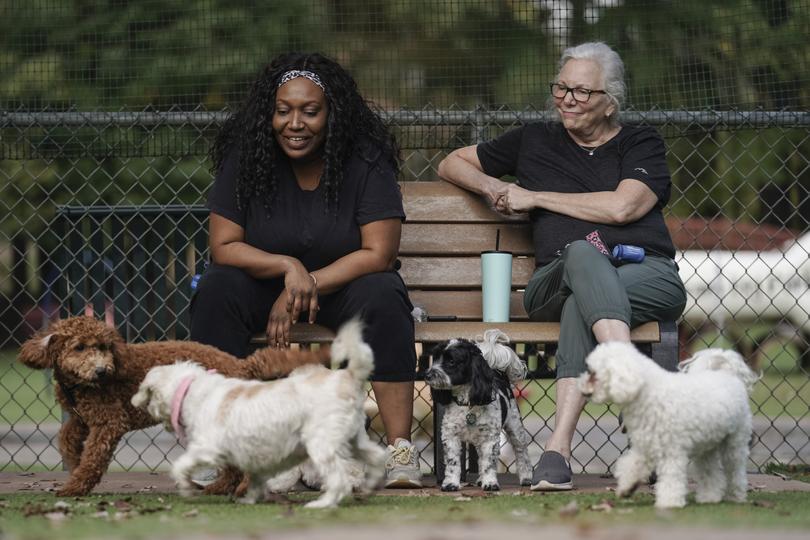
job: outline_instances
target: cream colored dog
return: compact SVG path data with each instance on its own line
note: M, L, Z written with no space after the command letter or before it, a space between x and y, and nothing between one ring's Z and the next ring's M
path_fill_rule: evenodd
M695 357L682 363L682 373L667 372L628 343L613 342L598 345L586 359L588 370L578 381L579 389L593 401L599 403L611 402L620 405L631 445L629 450L619 458L615 470L618 483L616 493L620 496L627 496L653 472L657 473L655 506L661 508L681 507L686 504L687 484L687 467L691 460L697 482L696 499L700 504L725 500L741 502L746 499L747 482L746 469L752 425L752 417L748 400L750 391L757 378L737 352L715 349L698 352Z
M383 475L385 451L370 441L364 429L363 405L366 395L362 387L374 366L372 350L361 340L362 329L359 321L352 321L342 327L332 345L331 354L333 365L348 361L347 369L332 370L316 365L304 366L292 372L288 378L270 382L243 381L212 373L189 361L151 369L132 400L134 406L146 409L155 419L183 428L188 438L187 450L174 464L171 473L185 496L193 491L191 476L198 469L234 465L250 475L249 491L241 502L252 503L264 499L266 480L297 466L308 459L323 479L323 495L305 506L312 508L334 507L351 492L357 473L357 463L364 465L361 489L368 491L375 487ZM177 395L187 388L179 406ZM173 401L176 411L172 422Z

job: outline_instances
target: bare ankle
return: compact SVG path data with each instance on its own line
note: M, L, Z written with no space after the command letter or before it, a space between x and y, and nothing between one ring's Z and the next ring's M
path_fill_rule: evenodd
M571 457L571 452L570 448L548 442L543 450L548 451L552 451L556 452L560 454L569 462Z

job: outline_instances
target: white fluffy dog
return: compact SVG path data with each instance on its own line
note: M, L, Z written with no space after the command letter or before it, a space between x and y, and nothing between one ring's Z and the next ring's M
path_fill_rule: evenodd
M364 383L374 366L372 350L362 341L362 327L358 321L351 321L342 327L332 345L331 356L333 365L348 360L346 369L332 370L316 365L303 366L293 371L288 378L270 382L245 381L207 372L197 364L186 362L151 368L132 400L134 406L144 408L156 419L173 424L176 432L185 431L188 439L185 452L174 464L171 473L185 496L193 491L191 476L198 469L234 465L250 475L250 485L242 502L253 503L265 498L265 481L294 467L309 459L323 481L323 495L305 506L313 508L335 507L352 489L358 462L366 466L361 487L367 491L375 487L383 475L385 451L370 441L364 429Z
M578 381L580 391L596 403L612 402L621 406L631 445L629 451L621 456L616 464L617 492L618 496L629 496L653 471L657 473L655 506L659 508L683 507L686 503L687 485L687 465L692 461L697 484L696 499L700 504L726 500L742 502L746 499L747 481L746 470L751 432L751 413L748 400L750 390L757 378L737 352L715 349L701 351L693 358L683 362L682 373L667 372L628 343L613 342L598 345L586 360L588 370Z

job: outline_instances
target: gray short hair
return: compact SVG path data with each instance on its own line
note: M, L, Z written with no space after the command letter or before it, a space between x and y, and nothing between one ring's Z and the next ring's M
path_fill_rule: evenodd
M612 123L617 125L626 94L626 86L624 80L624 64L617 52L603 42L587 42L565 49L562 54L558 66L558 74L569 60L575 59L582 60L591 60L601 67L606 92L608 97L614 104L616 111L610 118ZM549 100L550 110L557 114L553 99Z

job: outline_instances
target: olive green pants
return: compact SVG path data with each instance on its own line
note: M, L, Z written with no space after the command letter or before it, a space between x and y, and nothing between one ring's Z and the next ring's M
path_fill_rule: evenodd
M557 378L576 377L586 370L585 357L597 344L591 328L595 322L604 319L616 319L624 322L632 328L649 321L676 320L683 312L686 301L686 293L675 263L671 259L649 255L640 263L630 263L615 267L608 258L586 241L582 240L569 244L560 257L536 270L526 287L524 298L524 306L532 321L559 321L561 325L560 336L556 357Z

